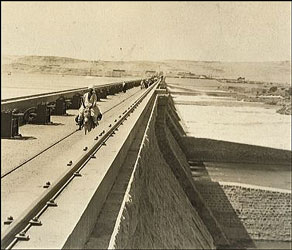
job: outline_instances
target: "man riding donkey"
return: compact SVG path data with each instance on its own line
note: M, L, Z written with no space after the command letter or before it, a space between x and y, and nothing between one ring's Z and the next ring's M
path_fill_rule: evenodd
M98 99L95 91L93 85L90 85L88 88L88 92L84 94L82 98L81 99L81 106L79 109L79 113L77 117L76 118L76 122L77 122L79 126L79 130L81 130L83 122L84 116L84 111L89 110L89 111L94 127L98 125L98 120L101 120L102 116L101 112L97 104L97 101Z

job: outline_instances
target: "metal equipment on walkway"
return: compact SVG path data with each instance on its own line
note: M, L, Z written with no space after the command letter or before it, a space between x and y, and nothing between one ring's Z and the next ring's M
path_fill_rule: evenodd
M24 115L22 114L13 114L13 112L12 111L9 111L5 112L1 112L1 138L13 138L18 136L22 136L19 133L19 118L20 118Z
M50 114L55 115L64 115L66 114L67 106L65 98L62 96L60 97L56 100L55 105L50 106L52 107L52 113Z

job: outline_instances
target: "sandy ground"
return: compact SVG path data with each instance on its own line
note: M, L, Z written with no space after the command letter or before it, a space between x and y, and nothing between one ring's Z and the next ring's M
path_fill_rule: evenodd
M187 134L190 136L242 143L246 144L262 146L288 150L291 150L291 124L290 117L275 113L274 110L261 107L245 107L207 106L192 106L180 105L177 108L187 127Z
M176 67L182 71L188 72L192 72L198 75L209 75L219 77L223 77L236 79L239 77L245 77L246 79L260 81L277 82L281 82L289 84L291 83L291 61L279 62L214 62L207 62L179 61L174 60L169 62L169 65Z

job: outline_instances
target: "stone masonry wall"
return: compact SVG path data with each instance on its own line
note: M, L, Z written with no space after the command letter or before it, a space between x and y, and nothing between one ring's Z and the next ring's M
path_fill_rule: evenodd
M209 249L214 248L212 238L206 227L195 209L190 202L180 184L163 158L158 145L154 129L156 114L155 112L147 132L147 136L143 142L143 148L134 169L134 173L130 181L129 191L122 209L121 218L118 224L118 229L114 238L114 247L119 249L123 248L132 249L144 249L149 248L156 249L160 248L167 249L184 249L188 248L195 249Z
M204 181L195 181L196 187L199 191L203 198L207 206L212 212L212 213L220 225L230 244L232 248L237 249L254 248L255 246L252 239L243 224L239 218L221 186L220 186L218 182L214 182L210 180Z
M196 186L203 197L207 205L211 210L213 214L216 218L232 246L236 247L254 247L253 240L286 241L291 241L291 193L288 193L236 186L228 185L221 185L217 182L209 181L196 181Z
M276 240L291 241L291 230L292 226L291 217L291 193L285 193L273 191L256 189L237 186L221 185L224 191L239 218L245 227L252 239L261 240Z

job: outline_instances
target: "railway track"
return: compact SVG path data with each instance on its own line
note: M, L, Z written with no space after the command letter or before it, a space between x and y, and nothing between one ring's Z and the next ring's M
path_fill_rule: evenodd
M56 199L74 179L81 176L80 171L87 165L97 152L111 137L111 136L117 132L119 128L127 118L138 106L148 94L160 82L158 81L151 86L119 116L113 123L109 125L107 130L105 130L94 138L94 143L89 147L84 149L84 153L72 165L69 170L65 173L38 198L31 206L31 207L9 225L6 228L1 235L1 248L10 249L19 241L24 240L29 240L27 233L30 228L36 226L41 225L40 218L46 210L57 205L55 201Z
M33 156L23 162L7 172L1 175L1 179L7 176L23 166L32 160L46 152L48 150L55 146L61 142L68 138L80 130L77 130L79 129L72 131L65 136L53 143L49 146L39 152ZM117 107L124 103L127 100L135 95L137 93L134 93L127 98L116 104L111 107L103 112L103 114L105 114Z

